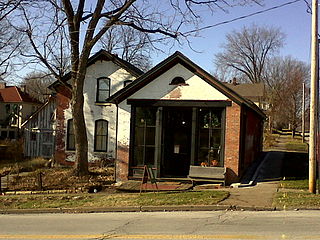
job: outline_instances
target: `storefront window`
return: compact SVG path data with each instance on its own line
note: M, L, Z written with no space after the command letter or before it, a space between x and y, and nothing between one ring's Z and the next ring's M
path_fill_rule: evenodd
M154 165L155 143L156 116L156 108L150 107L136 107L135 116L135 122L134 145L134 154L133 165L136 166L150 165Z
M196 165L207 166L223 166L223 162L220 156L221 148L221 142L222 126L221 122L222 116L222 110L218 109L200 108L198 114L199 118L198 125L198 155L197 160L195 163Z

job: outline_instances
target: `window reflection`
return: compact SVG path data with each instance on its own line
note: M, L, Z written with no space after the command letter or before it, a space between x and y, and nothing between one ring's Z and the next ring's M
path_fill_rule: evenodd
M199 109L198 138L198 157L195 165L208 166L224 166L221 157L220 159L221 141L221 136L222 130L221 126L222 110L219 109L201 108Z

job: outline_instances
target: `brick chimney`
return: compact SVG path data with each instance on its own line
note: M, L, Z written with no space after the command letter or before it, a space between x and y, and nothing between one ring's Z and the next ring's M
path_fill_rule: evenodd
M236 77L235 76L232 80L232 84L234 85L238 85Z
M6 82L2 81L0 81L0 89L2 89L6 88Z

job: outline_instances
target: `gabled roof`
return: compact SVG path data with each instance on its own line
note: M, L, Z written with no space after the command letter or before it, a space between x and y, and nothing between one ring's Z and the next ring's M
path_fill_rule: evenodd
M225 85L236 92L240 95L244 97L253 98L263 97L265 93L265 88L263 83L254 83L256 84L248 83L241 83L237 84L229 83L224 83Z
M143 71L142 71L130 63L120 58L116 55L110 53L105 50L102 49L96 53L89 58L88 60L87 67L88 67L94 64L98 61L111 61L127 71L132 75L136 77L138 77L143 74ZM62 80L64 81L68 81L71 77L71 71L64 76ZM55 86L60 84L59 81L56 81L50 85L49 88L55 87Z
M235 102L240 105L243 104L252 109L256 112L263 117L265 117L265 115L259 107L258 107L251 101L246 99L242 96L237 93L218 80L210 74L194 63L184 55L178 51L161 62L143 75L138 78L126 87L122 89L110 97L107 101L117 104L123 101L142 88L159 76L177 64L181 64L189 70L212 86L225 95L231 100Z
M21 90L21 89L15 86L6 86L5 88L1 88L0 91L0 102L15 103L19 102L22 103L22 102L27 103L35 103L40 104L42 103L33 98L28 94L22 91Z

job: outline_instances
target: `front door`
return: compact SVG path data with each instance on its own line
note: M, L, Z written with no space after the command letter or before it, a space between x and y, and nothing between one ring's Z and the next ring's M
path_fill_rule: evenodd
M192 108L182 108L168 107L164 109L163 133L162 150L163 154L161 168L162 166L161 172L163 177L186 177L189 172L191 153L191 141L192 119Z

